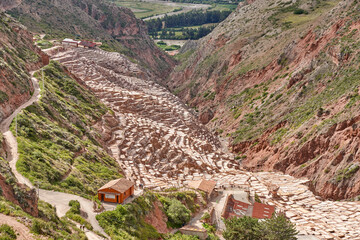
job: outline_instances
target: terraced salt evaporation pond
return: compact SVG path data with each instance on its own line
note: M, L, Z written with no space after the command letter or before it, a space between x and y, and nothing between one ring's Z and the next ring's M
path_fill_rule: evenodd
M360 223L360 202L343 202L321 201L305 186L307 179L296 179L290 176L277 173L251 173L240 170L237 162L232 155L226 153L222 150L219 140L206 129L178 98L156 83L154 76L129 61L117 53L110 53L99 50L72 49L57 54L52 58L62 63L73 74L87 86L114 111L115 118L109 116L108 123L110 130L104 129L104 134L111 133L111 139L107 142L111 152L125 172L126 177L149 188L158 188L174 186L186 186L188 181L199 179L203 177L217 181L218 187L226 187L232 189L243 187L249 187L252 195L256 193L266 202L276 205L278 210L284 211L297 226L298 230L305 234L314 234L320 239L360 239L359 229ZM269 194L270 190L279 188L277 197Z

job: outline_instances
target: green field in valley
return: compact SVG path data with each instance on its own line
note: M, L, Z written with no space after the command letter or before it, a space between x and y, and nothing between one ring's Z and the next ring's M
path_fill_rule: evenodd
M124 1L114 0L111 2L115 2L118 5L124 7L130 8L134 13L136 17L141 19L144 18L157 15L164 14L176 11L178 11L182 10L182 8L178 6L171 6L159 3L155 3L138 1Z

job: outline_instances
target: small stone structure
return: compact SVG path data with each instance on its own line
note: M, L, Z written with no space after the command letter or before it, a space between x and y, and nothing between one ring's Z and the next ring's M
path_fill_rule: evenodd
M189 187L198 190L200 190L206 193L207 199L211 199L214 195L215 191L214 191L216 184L216 182L211 180L202 179L200 180L194 181L190 181L188 184Z
M207 239L208 235L206 229L201 229L195 226L187 225L183 227L180 230L181 233L187 235L191 235L199 237L200 240L204 240Z

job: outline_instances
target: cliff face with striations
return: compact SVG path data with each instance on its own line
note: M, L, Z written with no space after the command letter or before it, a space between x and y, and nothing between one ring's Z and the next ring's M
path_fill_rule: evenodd
M9 115L15 109L28 99L33 91L33 87L31 83L29 72L43 65L48 59L33 43L32 36L29 32L25 30L23 26L13 22L13 20L4 14L0 14L0 75L2 83L0 85L0 121Z
M38 68L48 61L48 57L35 47L32 40L32 35L24 29L24 27L15 22L4 13L0 13L0 76L1 80L0 87L0 122L10 115L13 111L29 99L33 91L33 87L31 81L29 72ZM10 201L22 207L28 213L34 216L38 216L37 201L37 197L35 191L30 191L24 186L17 183L15 178L12 174L8 162L4 159L7 159L7 146L0 132L0 183L1 195Z
M189 43L182 54L184 59L165 83L181 98L199 111L201 121L224 137L229 138L233 152L238 154L237 158L245 168L252 170L277 170L300 177L305 176L312 180L315 191L321 196L334 199L351 198L360 195L360 170L360 154L358 150L359 86L359 52L360 26L359 3L353 0L339 1L315 1L309 0L287 1L271 1L258 0L241 3L236 11L223 22L210 34L196 43Z
M134 14L128 9L119 7L104 1L90 0L59 0L49 1L45 3L40 0L33 1L29 0L23 0L20 5L8 11L13 16L17 18L32 31L40 33L46 33L54 37L61 38L66 36L74 38L76 37L92 39L106 43L110 50L117 51L125 54L154 72L158 77L162 78L167 77L175 63L170 57L158 48L154 44L147 34L147 29L144 22L135 18Z

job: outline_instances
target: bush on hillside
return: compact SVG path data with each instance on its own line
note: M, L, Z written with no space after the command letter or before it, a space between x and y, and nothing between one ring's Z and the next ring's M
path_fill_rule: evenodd
M297 240L296 236L298 233L296 230L295 225L290 222L286 217L282 215L278 215L274 214L271 219L267 219L261 222L257 219L245 216L241 218L233 218L225 220L226 229L223 234L223 237L227 240L245 240L249 239L256 240Z
M15 240L17 237L15 232L13 228L10 226L6 224L4 224L0 226L0 239L3 240Z
M297 15L306 14L308 14L308 12L302 9L298 8L296 9L295 9L293 13Z
M166 215L168 216L169 221L171 224L171 225L180 227L186 224L190 219L191 215L191 211L184 206L179 200L175 199L171 199L170 202L170 203L166 211Z

